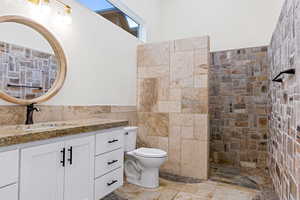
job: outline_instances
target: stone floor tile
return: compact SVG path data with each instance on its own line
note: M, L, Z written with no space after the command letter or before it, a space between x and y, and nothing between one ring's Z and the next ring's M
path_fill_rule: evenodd
M203 197L197 196L193 194L189 193L182 192L178 193L174 199L175 200L208 200L208 199Z

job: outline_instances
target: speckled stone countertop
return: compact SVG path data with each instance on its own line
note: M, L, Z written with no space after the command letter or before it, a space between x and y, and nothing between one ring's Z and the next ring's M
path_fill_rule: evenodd
M124 120L97 119L85 119L87 120L65 121L53 122L43 123L39 123L32 125L18 125L4 126L0 127L0 147L2 147L30 142L48 139L83 133L91 132L104 129L115 128L128 125L128 121Z

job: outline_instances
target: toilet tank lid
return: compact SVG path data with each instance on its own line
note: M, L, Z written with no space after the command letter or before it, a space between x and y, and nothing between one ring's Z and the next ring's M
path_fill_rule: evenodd
M151 148L139 148L134 151L134 155L135 154L139 156L153 158L157 158L166 157L167 155L168 154L164 151L159 149Z
M129 132L132 131L136 131L138 128L139 127L131 126L129 127L125 127L124 130Z

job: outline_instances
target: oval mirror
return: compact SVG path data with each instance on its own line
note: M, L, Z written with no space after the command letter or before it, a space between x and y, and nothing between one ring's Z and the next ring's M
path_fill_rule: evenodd
M35 103L39 103L47 100L53 96L59 91L63 84L66 76L66 58L61 46L52 34L45 28L41 25L29 19L18 16L5 16L0 18L0 96L1 98L10 102L25 105Z

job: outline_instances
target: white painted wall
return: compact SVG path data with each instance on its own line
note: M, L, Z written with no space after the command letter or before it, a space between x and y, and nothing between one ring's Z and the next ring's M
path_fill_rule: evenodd
M45 104L54 105L105 105L109 104L118 105L136 105L136 48L139 42L136 38L111 23L100 16L83 7L73 0L68 0L67 3L73 8L72 17L73 21L71 25L65 25L57 23L54 19L55 14L53 11L50 16L39 21L52 32L60 42L65 52L68 62L68 72L65 84L60 92L52 99ZM8 0L0 0L0 16L9 15L20 15L28 17L32 16L29 8L25 0L18 0L14 1ZM0 104L4 105L9 104L0 99ZM57 7L53 6L52 10L57 11ZM22 32L17 35L22 38Z
M4 23L0 23L0 40L1 42L5 42L10 44L14 44L19 46L28 48L36 50L47 53L54 54L52 47L50 45L46 39L39 33L33 29L25 25L13 22L6 22ZM22 37L19 37L20 33L22 33Z
M134 11L148 22L148 42L164 41L205 35L209 35L211 39L211 50L214 51L265 45L269 44L270 40L279 16L282 5L285 0L157 0L122 0ZM152 15L160 16L157 17Z

